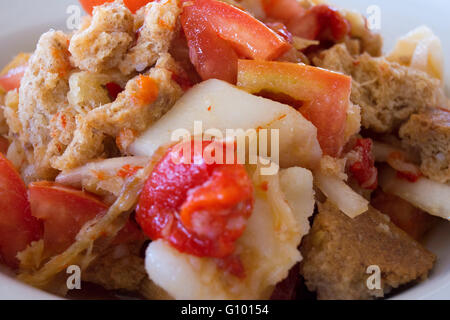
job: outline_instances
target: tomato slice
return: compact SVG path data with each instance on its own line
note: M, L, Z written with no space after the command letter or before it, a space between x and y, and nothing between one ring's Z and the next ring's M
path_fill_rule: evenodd
M102 202L92 195L85 192L63 186L52 182L42 181L29 184L29 197L32 215L44 222L44 233L45 253L49 256L61 253L73 243L77 234L84 224L97 216L105 213L108 207Z
M6 91L17 89L20 87L21 79L22 79L27 68L27 65L22 65L8 71L6 75L0 76L0 87L1 87Z
M185 7L181 17L181 21L188 43L190 59L200 77L204 80L214 78L226 81L230 83L236 83L237 65L238 57L236 53L230 45L218 36L208 23L206 18L195 6Z
M211 142L204 141L198 151L193 142L186 142L185 146L190 145L190 163L173 161L182 158L183 150L175 147L169 150L155 168L147 181L141 194L136 213L137 220L146 235L152 240L164 239L179 251L202 257L224 258L233 254L235 241L243 234L248 219L253 209L253 185L243 165L237 164L222 164L214 163L208 164L203 155ZM226 148L223 143L224 155Z
M288 27L291 32L295 35L306 39L337 42L342 40L350 31L350 23L336 10L327 5L316 5L307 11L303 17L296 21L291 22Z
M350 31L350 24L336 9L324 4L316 5L307 10L303 8L297 0L263 0L263 7L269 19L274 19L283 22L291 33L296 36L312 40L327 40L335 42L341 41Z
M217 34L222 38L231 43L240 55L244 57L260 60L271 60L277 58L285 52L290 49L290 45L269 28L246 12L223 2L212 0L197 0L195 3L199 8L207 17L208 21Z
M136 13L140 8L153 1L154 0L124 0L124 3L132 13Z
M306 9L303 8L297 0L263 0L262 2L264 11L268 16L269 18L287 23L294 20L299 19L306 13Z
M285 97L290 97L292 101L291 106L299 106L299 111L318 128L318 139L324 153L333 156L339 155L345 143L345 128L351 88L351 78L341 74L310 66L285 62L238 60L238 85L250 92L256 94L263 92L270 93L272 98L283 96L283 103L287 102Z
M93 10L95 6L98 6L103 4L107 2L113 2L116 0L79 0L83 8L88 14L92 15ZM152 0L123 0L124 3L132 13L134 13L142 7L146 5L148 3L154 1Z
M102 5L107 2L113 2L116 0L79 0L84 10L90 15L92 15L92 14L94 7Z
M42 236L42 223L31 215L30 206L27 197L27 193L25 185L20 176L11 163L0 152L0 258L10 267L15 268L18 266L17 253L25 249L32 241L39 240Z
M388 155L387 162L391 167L397 171L397 176L400 178L405 179L413 183L418 181L422 176L422 172L418 166L408 161L405 153L399 151L399 152L394 151Z
M374 190L378 187L378 171L375 165L375 160L373 155L372 150L373 143L371 139L357 139L355 147L352 149L356 152L357 158L353 160L349 160L348 165L349 171L363 189Z
M2 136L0 136L0 153L5 154L7 153L9 146L9 140Z
M247 13L231 5L215 0L197 0L192 4L186 5L181 16L181 22L188 41L191 60L203 80L214 78L225 80L234 83L238 56L255 59L266 60L275 59L291 48L290 44L265 25Z
M110 97L112 101L114 101L116 100L118 95L124 90L120 85L115 82L110 82L106 84L105 83L105 88L107 89L109 96Z

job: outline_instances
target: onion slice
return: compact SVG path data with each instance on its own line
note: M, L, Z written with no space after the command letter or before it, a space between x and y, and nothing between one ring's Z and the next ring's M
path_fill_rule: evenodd
M379 183L384 192L395 195L409 202L415 206L433 215L449 220L450 218L450 185L439 183L423 177L419 178L416 182L413 183L401 178L397 177L396 172L392 169L386 166L381 171L379 178Z
M351 188L343 181L336 176L328 175L318 172L314 174L315 183L318 187L328 198L328 199L350 218L354 218L365 212L369 209L369 202Z
M148 157L137 157L123 157L113 158L91 162L81 167L80 167L60 173L56 178L56 182L77 188L81 188L82 184L85 179L91 178L100 173L107 177L110 176L115 176L120 169L127 165L134 167L144 167L149 161Z

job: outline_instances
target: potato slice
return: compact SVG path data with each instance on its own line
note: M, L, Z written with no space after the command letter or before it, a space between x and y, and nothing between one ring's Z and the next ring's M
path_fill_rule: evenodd
M225 137L226 129L259 129L263 128L279 130L279 163L281 167L299 166L309 168L315 167L319 162L322 153L317 138L317 130L312 123L306 120L301 114L291 107L271 100L252 95L220 80L208 80L189 90L166 115L153 125L131 145L129 150L132 154L142 156L150 156L161 146L167 145L175 142L171 138L173 132L178 129L185 129L193 135L195 121L202 121L202 131L212 128L219 129ZM272 155L272 160L276 161Z
M256 192L254 209L244 233L237 243L236 251L239 255L244 266L246 275L243 280L226 273L218 267L216 261L211 258L202 258L180 252L173 248L163 240L158 240L151 243L146 252L146 269L151 280L163 289L175 299L265 299L269 298L276 284L287 277L289 270L302 259L298 247L302 238L309 230L308 218L312 215L314 208L314 195L311 171L301 168L281 169L280 174L264 177L258 175L254 177L254 181ZM266 181L268 186L266 191L259 187L261 181ZM156 298L160 297L159 290L155 290L155 294L150 294L149 298Z

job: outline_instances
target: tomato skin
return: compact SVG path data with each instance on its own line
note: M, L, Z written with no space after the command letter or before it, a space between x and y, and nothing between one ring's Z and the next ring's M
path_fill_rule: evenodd
M0 153L5 154L7 153L9 146L9 140L2 136L0 136Z
M232 83L236 83L236 74L238 57L234 50L224 40L219 37L209 25L206 19L199 10L193 6L189 6L184 8L181 18L181 22L187 39L189 50L189 57L197 72L203 80L214 78Z
M108 207L94 196L82 191L60 185L56 183L44 181L34 182L29 185L29 198L32 215L44 222L44 239L45 255L52 256L61 253L73 243L77 234L84 224L97 216L105 213Z
M405 153L398 151L400 152L391 152L388 157L387 162L389 165L397 171L397 177L407 180L413 183L418 181L421 176L422 178L422 173L419 167L412 163L408 161Z
M154 0L124 0L124 3L133 14L140 9L140 8L153 1Z
M312 40L316 40L337 42L342 40L350 31L350 24L337 10L325 4L315 5L307 10L303 8L297 0L264 0L263 5L264 9L269 18L283 22L291 33L296 36Z
M80 0L80 2L84 10L90 15L92 15L93 10L95 6L98 6L103 4L107 2L113 2L116 0ZM124 3L127 8L133 13L134 13L142 7L146 5L148 3L154 1L152 0L124 0Z
M306 9L305 9L299 4L297 0L262 0L263 8L266 13L270 18L281 21L287 23L294 20L299 19L306 13Z
M1 87L6 91L17 89L20 87L21 79L22 79L27 68L27 65L23 65L12 69L8 71L6 75L0 76L0 87Z
M374 164L375 162L374 157L372 153L372 149L373 143L371 139L358 139L355 146L353 150L357 152L359 159L353 163L349 163L349 170L352 175L357 181L362 188L369 190L375 190L378 185L378 171Z
M263 93L263 96L270 97L276 100L277 96L282 97L282 103L289 102L287 98L292 98L291 106L297 106L302 115L314 124L318 131L318 139L324 153L331 156L339 155L345 143L345 138L344 134L346 125L347 113L351 89L351 77L315 67L286 62L239 60L238 65L238 85L248 91L255 94Z
M3 260L9 267L14 268L18 267L17 253L23 250L33 241L39 240L42 236L42 223L31 215L30 205L27 196L26 187L19 174L10 162L0 152L0 260Z
M114 101L116 100L118 95L124 90L120 85L114 82L110 82L106 84L105 83L105 88L107 89L109 96L110 97L112 101Z
M222 2L213 0L196 0L193 4L185 6L181 17L181 21L188 43L192 63L203 80L215 78L235 83L238 56L263 60L269 60L277 58L291 48L288 42L262 23L238 8Z
M95 6L99 6L102 5L107 2L113 2L116 0L79 0L84 10L90 15L92 15L93 10Z
M234 243L242 234L245 229L246 223L253 209L253 185L243 166L238 164L207 164L192 142L191 163L174 163L172 156L180 157L182 151L175 148L170 149L157 165L148 179L141 194L136 213L136 219L147 236L152 240L164 239L179 251L202 257L224 258L230 256L234 250ZM211 142L204 141L202 145L201 153ZM200 160L194 163L194 159Z
M290 49L289 44L261 22L251 16L247 13L235 7L219 1L211 0L196 0L195 5L198 5L200 10L207 16L208 21L216 33L222 38L229 42L236 50L238 54L242 57L250 58L258 60L271 60L278 57Z
M293 34L300 37L312 40L330 41L337 42L342 40L350 31L350 25L347 20L343 18L339 12L327 5L316 5L307 11L304 16L297 20L290 23L288 27Z
M159 93L159 89L157 84L155 80L148 76L140 75L139 76L136 82L137 88L132 94L131 99L133 101L138 105L143 106L153 103L157 98Z

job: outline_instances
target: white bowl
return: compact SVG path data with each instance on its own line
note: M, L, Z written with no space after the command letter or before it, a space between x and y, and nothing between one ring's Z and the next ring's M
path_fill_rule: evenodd
M0 56L0 67L8 63L15 54L21 51L33 51L40 35L51 28L66 30L67 12L69 5L78 4L76 0L15 0L15 1L0 1L0 47L2 48ZM430 0L426 1L416 0L329 0L333 3L349 9L356 9L364 14L370 5L378 5L381 10L381 31L385 40L385 51L390 50L393 46L395 39L416 27L423 24L430 26L433 30L443 41L444 54L447 59L446 70L447 92L450 93L450 40L448 40L448 30L450 30L450 21L446 12L450 11L450 3L446 0ZM450 223L442 222L437 228L432 231L425 243L428 248L437 255L438 260L428 280L417 285L397 295L392 299L450 299ZM28 286L14 279L8 271L0 267L0 299L58 299L58 297Z

